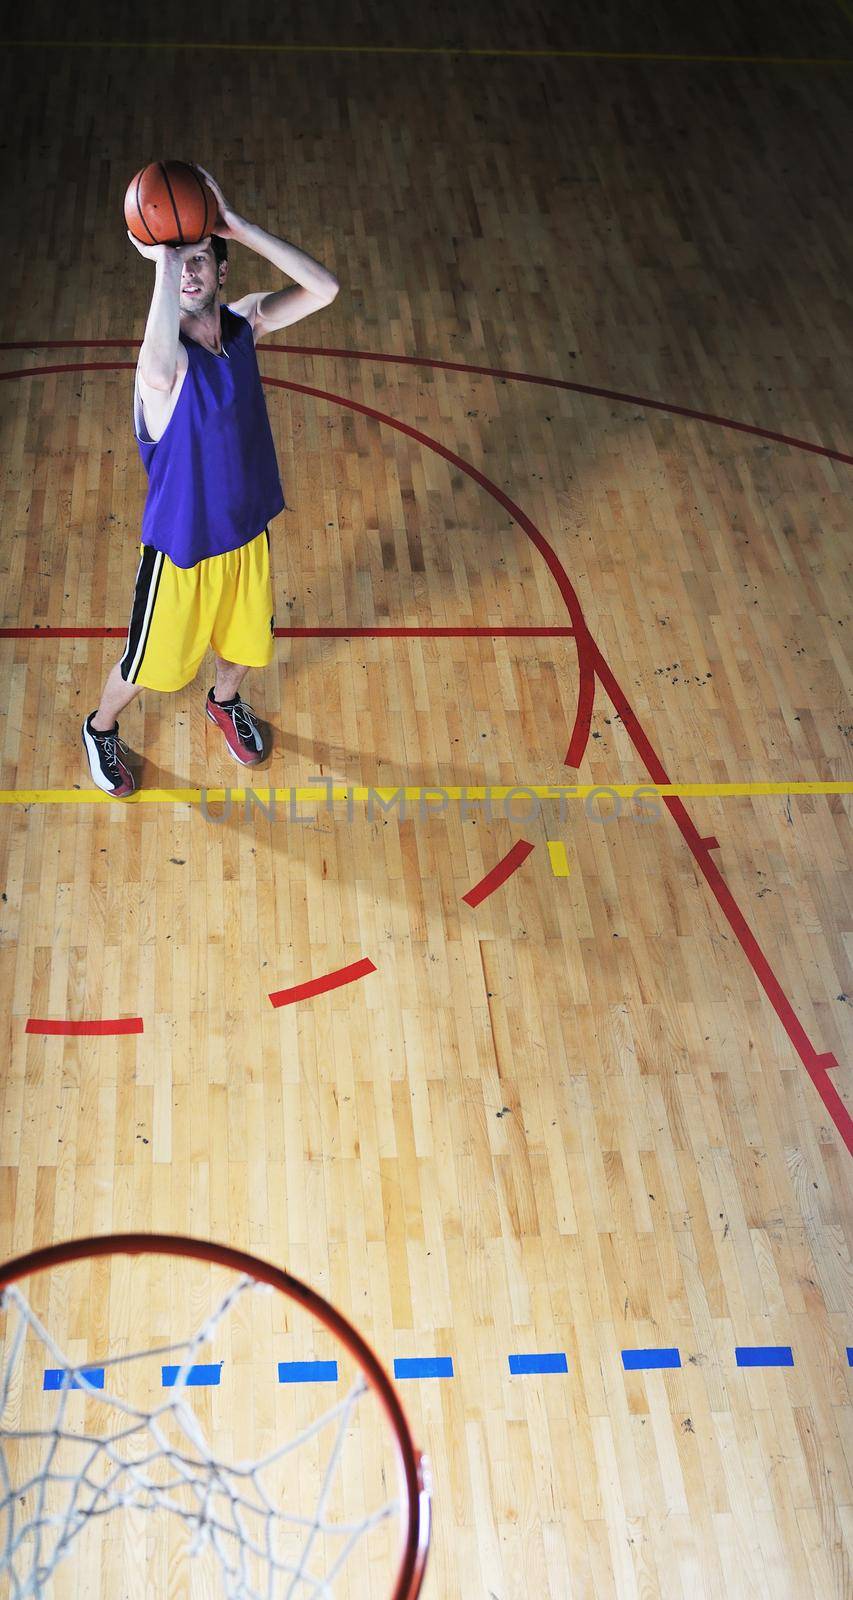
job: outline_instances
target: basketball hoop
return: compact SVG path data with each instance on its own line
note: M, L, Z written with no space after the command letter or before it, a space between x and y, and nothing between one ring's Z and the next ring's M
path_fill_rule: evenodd
M416 1449L395 1388L365 1339L325 1298L291 1275L241 1250L180 1236L129 1234L77 1240L37 1250L0 1267L0 1573L9 1579L12 1600L51 1595L53 1573L72 1552L86 1575L79 1588L91 1600L110 1600L120 1592L154 1594L160 1575L176 1593L175 1569L190 1557L203 1565L193 1593L219 1592L231 1600L385 1600L415 1600L422 1588L430 1534L430 1489L426 1462ZM210 1365L199 1360L208 1345L223 1359ZM150 1563L140 1587L141 1556ZM86 1344L75 1360L65 1349ZM325 1384L335 1383L331 1405Z

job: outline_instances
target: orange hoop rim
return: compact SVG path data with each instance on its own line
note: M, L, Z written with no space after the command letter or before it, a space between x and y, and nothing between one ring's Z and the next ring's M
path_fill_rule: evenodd
M211 1262L266 1284L302 1306L333 1333L355 1359L383 1407L395 1438L404 1502L400 1512L405 1526L399 1568L390 1600L416 1600L422 1587L429 1546L431 1521L430 1490L426 1458L415 1446L404 1410L392 1382L367 1341L349 1321L317 1291L288 1272L248 1252L215 1242L180 1235L125 1233L81 1238L39 1248L0 1264L0 1291L27 1277L70 1262L112 1255L168 1255Z

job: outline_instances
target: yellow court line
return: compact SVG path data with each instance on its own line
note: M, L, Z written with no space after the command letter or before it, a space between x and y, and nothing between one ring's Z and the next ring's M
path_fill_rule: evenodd
M0 40L3 50L22 48L65 49L128 49L133 50L251 52L289 54L346 55L499 57L509 59L545 59L693 63L716 63L803 66L852 66L853 58L697 53L538 49L509 49L497 47L481 47L307 44L265 42L67 39Z
M546 840L553 876L560 878L569 877L570 871L565 844L559 840Z
M229 800L241 806L248 797L264 806L343 803L365 803L372 798L387 807L402 800L423 802L435 811L444 801L517 800L533 797L544 800L584 800L590 797L651 800L657 797L716 798L853 794L853 780L728 783L616 784L544 785L538 784L445 786L372 786L339 784L324 779L309 787L255 788L142 788L122 804L223 804ZM96 789L0 789L0 805L113 803L111 797Z

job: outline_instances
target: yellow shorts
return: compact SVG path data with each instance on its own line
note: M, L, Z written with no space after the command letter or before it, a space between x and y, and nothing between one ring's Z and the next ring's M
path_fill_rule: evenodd
M120 663L121 676L128 682L159 691L177 691L193 680L209 645L226 661L249 667L266 667L274 654L274 623L268 533L266 529L243 548L204 559L190 569L179 568L163 553L143 544L137 573L126 648Z

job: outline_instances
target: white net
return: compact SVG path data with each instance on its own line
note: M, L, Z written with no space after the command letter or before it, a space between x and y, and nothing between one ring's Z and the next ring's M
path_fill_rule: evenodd
M356 1415L360 1407L380 1408L355 1362L353 1375L329 1406L303 1396L275 1394L267 1352L271 1334L269 1315L254 1316L257 1297L280 1302L282 1297L249 1277L233 1281L187 1340L107 1357L97 1364L71 1360L15 1285L0 1296L5 1323L0 1391L0 1573L6 1575L12 1600L59 1594L53 1587L59 1568L72 1551L83 1563L83 1578L62 1593L91 1597L158 1593L157 1572L165 1581L161 1592L227 1596L227 1600L301 1600L387 1593L399 1537L399 1498L388 1495L397 1478L392 1443L378 1413L365 1431ZM227 1406L195 1387L201 1350L221 1338L227 1322L234 1323L230 1347L243 1381L234 1383ZM181 1559L193 1558L193 1581L175 1588L175 1551L162 1520L183 1530ZM248 1424L270 1446L248 1460L235 1450ZM125 1528L117 1535L113 1514L122 1511ZM250 1348L260 1326L263 1355ZM144 1552L150 1566L141 1580L139 1556Z

